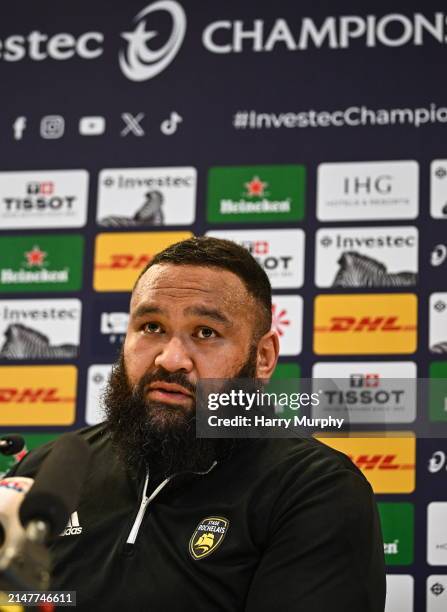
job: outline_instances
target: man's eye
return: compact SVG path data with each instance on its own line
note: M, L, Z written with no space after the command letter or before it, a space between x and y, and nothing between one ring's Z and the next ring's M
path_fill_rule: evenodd
M213 338L217 336L216 332L212 329L208 327L200 327L197 333L197 335L200 339L204 339Z
M159 324L154 322L148 322L150 323L146 323L142 326L142 330L147 333L152 334L161 332L161 329Z

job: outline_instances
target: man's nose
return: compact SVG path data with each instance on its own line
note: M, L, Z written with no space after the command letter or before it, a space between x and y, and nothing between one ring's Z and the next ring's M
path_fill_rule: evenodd
M168 343L164 345L160 353L156 357L154 363L157 367L161 366L166 370L172 372L182 371L189 372L193 369L193 362L185 344L178 338L173 336Z

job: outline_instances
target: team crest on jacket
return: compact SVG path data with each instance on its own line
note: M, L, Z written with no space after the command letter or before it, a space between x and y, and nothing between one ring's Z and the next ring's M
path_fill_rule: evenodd
M221 544L228 530L229 522L226 518L220 517L208 517L201 520L194 532L189 543L189 550L192 557L197 560L209 555Z

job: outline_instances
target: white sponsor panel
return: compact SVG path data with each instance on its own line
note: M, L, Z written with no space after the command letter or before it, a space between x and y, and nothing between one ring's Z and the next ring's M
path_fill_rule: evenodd
M447 219L447 159L439 159L431 161L431 173L430 196L430 211L432 217L440 219Z
M414 578L409 575L391 575L387 574L386 579L386 588L387 590L385 612L414 612L413 604L414 598Z
M323 418L330 415L335 418L344 417L346 424L389 423L410 423L416 419L416 380L417 368L414 362L318 362L313 366L312 375L314 392L323 391L320 395L320 405L313 407L313 418Z
M104 169L99 173L98 188L97 224L106 227L145 227L175 225L191 225L195 219L197 171L194 167L161 167L159 168L126 168Z
M272 328L278 332L280 345L280 356L291 356L298 355L302 349L302 330L303 300L301 296L281 296L275 295L272 299Z
M447 609L447 575L432 575L427 578L427 583L426 612L445 612Z
M413 286L417 283L418 261L418 231L416 227L352 227L354 228L319 229L316 234L316 251L315 284L319 287L392 287Z
M362 219L362 221L388 219L415 219L418 215L419 165L415 160L401 161L356 162L344 163L323 163L318 166L317 193L317 218L321 221L337 221Z
M292 288L301 288L304 282L305 234L302 229L279 229L277 230L219 230L207 232L207 235L234 241L248 250L263 268L269 277L273 289Z
M39 299L27 300L0 300L0 359L50 359L73 358L77 357L80 341L81 311L81 301L77 299Z
M39 171L22 171L0 172L0 228L8 229L83 227L86 222L87 215L88 185L89 176L87 170L41 170Z
M447 565L447 502L433 502L428 505L428 515L427 519L428 523L427 544L427 562L431 565Z
M429 332L429 347L430 351L440 354L447 354L447 293L434 293L430 295L430 301Z
M112 364L103 365L95 364L88 367L87 380L86 413L85 418L88 425L94 425L102 422L105 418L102 406L102 395L105 390L112 368Z

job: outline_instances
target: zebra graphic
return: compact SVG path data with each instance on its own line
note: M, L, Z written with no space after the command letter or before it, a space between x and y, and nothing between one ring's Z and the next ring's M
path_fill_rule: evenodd
M133 217L117 216L109 216L102 219L98 222L101 226L112 227L149 226L155 226L164 225L164 214L162 208L164 200L162 193L156 190L150 191L145 194L146 199L142 206L139 208Z
M48 337L38 331L25 326L21 324L10 324L4 333L6 339L0 350L0 358L7 359L36 359L59 358L72 358L77 356L78 346L71 344L67 344L56 346L51 346Z
M397 287L415 285L417 282L417 273L408 272L388 273L385 265L374 259L353 251L343 253L337 262L340 267L331 286L336 287Z
M430 351L434 353L440 354L444 354L447 353L447 341L442 341L440 342L435 344L430 347Z

